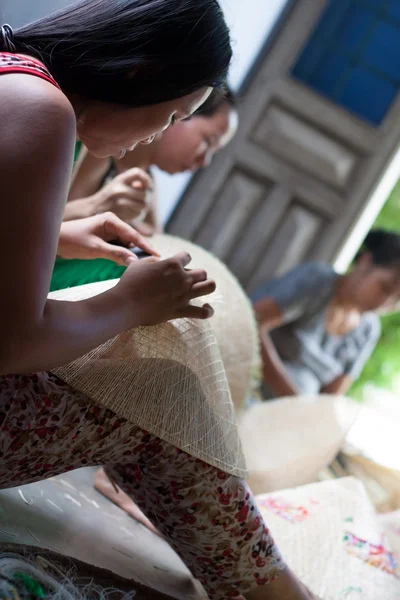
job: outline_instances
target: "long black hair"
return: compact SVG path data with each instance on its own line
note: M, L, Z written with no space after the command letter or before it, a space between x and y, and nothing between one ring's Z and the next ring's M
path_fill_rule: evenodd
M217 0L85 0L23 27L0 38L0 49L9 50L11 46L15 51L33 56L41 60L47 67L65 92L92 99L135 107L169 101L193 92L203 87L224 88L232 54L229 31Z
M373 229L368 233L360 250L357 256L357 258L367 253L371 255L373 264L377 266L388 267L400 267L400 235L398 232L381 229Z

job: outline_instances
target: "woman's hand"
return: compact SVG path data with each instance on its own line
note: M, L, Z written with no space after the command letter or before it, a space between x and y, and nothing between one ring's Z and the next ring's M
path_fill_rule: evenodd
M158 254L144 238L132 227L121 220L113 213L108 213L74 221L63 222L61 228L58 247L58 255L64 258L92 259L101 258L113 261L120 265L127 266L136 261L136 256L128 249L136 246L157 258ZM114 241L121 242L121 246L109 243Z
M152 226L145 222L139 221L135 221L133 224L134 228L142 235L147 237L151 237L152 236L156 233L160 233L160 232L156 230L156 228Z
M64 215L64 221L82 218L99 214L110 211L115 214L124 221L130 223L138 219L144 219L149 209L150 201L150 195L153 185L151 177L143 170L135 167L128 170L118 175L96 193L91 196L82 199L72 200L66 204Z
M179 318L188 318L207 319L213 315L213 310L208 304L194 306L190 304L191 300L213 293L215 289L215 283L208 278L206 272L201 269L185 269L192 259L187 253L183 252L174 257L160 261L153 258L145 259L136 262L129 267L115 288L110 291L117 295L119 302L131 316L127 316L131 327L141 325L152 325Z

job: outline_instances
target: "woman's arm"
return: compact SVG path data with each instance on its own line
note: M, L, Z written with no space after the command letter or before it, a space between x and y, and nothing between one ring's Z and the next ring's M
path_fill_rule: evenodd
M135 166L136 151L132 152L128 160L120 161L120 174L103 186L103 182L110 166L110 159L100 159L88 153L87 149L83 146L74 169L67 203L64 213L64 221L68 221L93 216L110 210L126 222L134 226L137 230L145 235L162 232L162 227L158 218L154 185L154 179L142 169ZM137 221L138 216L147 210L145 221Z
M120 281L114 288L102 294L81 302L67 302L48 300L44 303L43 312L35 319L22 319L14 324L10 320L10 325L5 331L0 349L0 373L29 373L51 369L68 363L115 336L119 333L137 326L152 325L178 318L208 319L214 313L209 305L192 306L189 300L215 292L215 283L207 279L203 270L186 270L191 258L185 252L174 257L164 261L149 259L134 262Z
M151 194L151 199L149 209L147 214L143 222L150 227L154 233L163 233L163 228L160 221L158 211L158 197L155 179L153 178L153 188Z
M350 387L352 383L352 378L347 375L341 375L329 384L321 388L320 393L323 394L336 394L340 395L345 394Z
M68 202L91 196L97 192L101 187L111 165L111 158L98 158L89 153L84 145L82 145L77 161L74 167L68 197Z
M254 307L259 325L260 340L263 363L263 379L278 396L288 396L297 395L299 391L287 372L283 363L278 354L269 334L270 330L278 326L282 323L282 314L280 309L276 302L270 298L266 298L257 302Z
M64 221L68 221L78 219L85 218L103 213L108 211L112 212L125 222L131 224L144 212L148 209L148 195L152 185L152 181L149 175L143 170L139 168L132 168L127 171L121 173L101 188L95 194L68 202L66 205L64 213Z
M159 218L158 209L158 197L155 179L153 176L152 181L152 190L150 193L150 203L148 211L144 221L135 221L134 226L138 231L144 235L152 235L156 233L163 233L163 227Z
M92 299L75 303L48 301L47 296L58 245L65 200L67 196L75 139L75 115L66 97L49 83L34 77L13 74L0 76L0 122L1 126L0 167L1 195L0 278L0 327L2 338L0 348L0 373L48 370L72 360L123 331L140 324L151 324L180 317L208 318L212 313L208 307L194 307L189 304L192 298L211 293L215 286L201 270L189 271L185 269L191 258L186 255L149 264L139 260L129 268L117 286L108 292Z
M349 359L344 367L344 371L342 375L337 377L334 381L321 388L321 393L330 394L345 394L348 390L353 382L359 378L365 365L369 359L379 340L381 333L381 327L380 320L378 316L371 313L363 317L362 322L364 337L362 341L357 343L358 352Z

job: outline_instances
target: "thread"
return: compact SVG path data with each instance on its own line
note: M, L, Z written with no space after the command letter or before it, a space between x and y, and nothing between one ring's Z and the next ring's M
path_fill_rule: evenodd
M106 600L112 595L117 594L121 600L131 600L135 597L136 591L124 592L112 587L106 589L90 580L89 584L78 585L75 569L65 572L63 568L40 556L22 558L21 556L11 553L0 553L0 600L39 600L44 597L48 600Z

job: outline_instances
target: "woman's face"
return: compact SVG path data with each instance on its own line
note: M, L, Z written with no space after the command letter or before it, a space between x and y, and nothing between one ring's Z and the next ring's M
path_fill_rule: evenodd
M93 155L101 158L111 156L119 158L127 151L133 150L139 142L150 143L154 136L164 131L173 123L190 117L206 100L213 88L201 88L200 90L175 100L149 106L133 108L128 108L95 101L90 101L77 119L77 131L79 138Z
M400 298L400 267L383 267L373 265L370 256L361 257L355 272L357 276L354 287L354 293L357 304L362 311L376 311L383 312L393 310L399 302Z
M228 103L224 103L211 117L199 116L194 116L191 120L178 122L171 127L156 140L152 149L152 158L154 164L171 175L189 170L193 172L210 164L214 154L220 150L230 141L237 131L238 121L237 112Z

